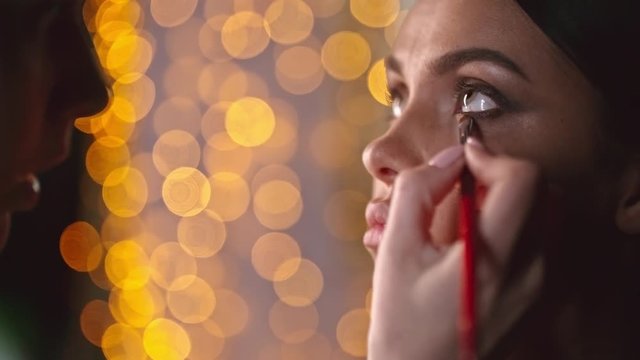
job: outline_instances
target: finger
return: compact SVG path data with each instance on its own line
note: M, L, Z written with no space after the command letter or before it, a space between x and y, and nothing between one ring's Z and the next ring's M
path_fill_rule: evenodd
M476 139L470 139L465 147L465 154L468 166L471 172L478 181L488 189L480 213L479 232L491 256L496 260L498 265L504 265L507 261L514 243L528 216L534 200L539 176L537 167L533 164L523 160L519 160L504 156L496 156L489 154L483 146Z
M444 150L433 158L432 165L426 165L401 172L395 180L388 220L378 255L385 254L398 255L401 260L406 256L422 249L430 239L429 231L432 216L436 206L454 186L464 166L463 149L460 145ZM443 157L447 160L442 162Z

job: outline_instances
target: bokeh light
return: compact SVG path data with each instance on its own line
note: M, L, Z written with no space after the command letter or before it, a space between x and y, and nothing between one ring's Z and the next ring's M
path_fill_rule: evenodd
M366 357L366 332L371 294L371 259L359 242L365 226L363 216L370 185L359 156L364 146L382 130L388 112L384 63L411 2L395 0L201 0L88 0L82 12L111 86L111 100L103 113L75 120L75 127L88 136L80 213L85 220L72 223L60 236L60 256L70 268L81 271L106 295L78 308L81 336L101 349L106 359L167 359L350 360Z
M275 125L275 116L269 105L261 99L252 97L248 97L239 100L230 105L226 113L225 120L225 127L230 137L236 142L241 145L249 147L261 145L269 139L273 133Z
M121 167L112 171L105 179L102 190L102 197L107 208L114 214L121 217L132 217L138 215L146 205L148 193L146 181L143 174L137 169L130 167Z
M93 270L99 266L103 253L103 248L97 231L93 226L85 222L80 221L72 224L66 227L61 236L59 245L61 254L66 264L70 267L77 271L84 272Z
M307 259L300 260L296 259L292 259L288 262L296 262L300 261L297 271L293 275L282 281L273 283L274 289L281 301L291 306L302 307L310 305L314 303L320 295L324 286L324 279L321 271L315 263ZM282 266L292 266L286 263Z
M179 242L183 249L193 257L202 258L207 258L216 254L222 247L226 240L226 226L220 217L211 210L205 210L199 214L191 217L185 217L180 220L177 231L177 237Z
M149 357L154 360L179 360L187 358L191 349L191 345L189 337L185 330L177 323L169 319L159 318L152 322L145 328L143 338L144 350Z
M336 332L338 342L343 351L351 355L358 357L364 357L367 353L367 338L369 322L369 313L364 309L357 309L349 312L342 316L338 323Z
M309 47L303 46L294 46L283 51L278 57L276 61L276 78L281 87L288 92L293 94L300 95L307 94L318 88L324 79L325 73L320 58L320 54L315 50Z
M139 289L146 284L150 276L148 256L140 246L134 240L124 240L113 245L109 250L106 256L105 263L105 270L108 278L118 288L125 290Z
M171 130L162 134L156 142L153 148L153 162L157 169L161 174L166 176L174 170L180 167L197 167L200 161L201 152L199 144L195 137L186 131L178 130Z
M213 313L209 321L204 324L211 333L217 336L227 338L235 336L241 333L245 328L249 320L249 308L247 302L238 294L231 289L220 288L215 290L216 301L216 305Z
M183 23L190 18L194 11L198 2L197 0L150 0L150 11L154 20L158 25L166 27L174 27Z
M300 42L310 35L312 29L314 24L314 17L311 9L303 0L275 0L269 6L265 13L264 18L267 32L273 41L283 44L294 44Z
M101 344L102 338L107 328L115 323L115 322L109 310L108 304L102 300L93 300L85 304L80 315L80 325L82 333L89 342L96 346L100 346Z
M350 10L354 17L363 24L375 28L382 28L391 25L397 17L400 10L400 5L399 0L350 0Z
M276 230L287 229L297 222L301 215L303 207L302 198L298 189L292 184L288 182L280 180L274 180L262 184L256 191L254 195L254 212L261 224L268 228Z
M384 105L389 105L389 100L388 87L386 79L386 70L384 62L384 58L380 60L376 61L369 71L368 78L368 87L371 94L375 100Z
M321 55L322 64L330 75L339 80L353 80L363 75L369 66L371 59L371 49L366 39L358 33L349 31L341 31L330 36L323 45Z
M213 313L216 303L216 298L213 290L208 283L198 277L194 277L187 286L174 289L170 289L167 293L167 305L174 317L184 323L191 324L200 323L206 320Z
M249 11L241 11L230 16L225 22L221 30L221 38L223 47L232 57L240 59L246 59L254 57L261 53L267 46L269 42L269 36L265 28L264 19L260 14Z
M128 166L130 162L130 152L125 142L117 137L108 136L99 138L88 148L86 155L86 164L87 172L96 183L103 184L107 176L115 169Z
M193 216L198 214L207 207L211 198L211 187L206 177L197 169L189 167L180 167L168 174L164 182L162 189L162 195L164 202L169 210L175 214L181 216Z
M186 252L178 243L172 242L166 242L156 248L151 255L150 262L150 275L154 282L160 287L167 290L180 290L185 288L191 284L196 278L197 268L197 263L195 259Z
M135 329L127 325L116 323L107 328L103 335L101 342L101 345L105 358L109 360L122 360L126 359L137 360L143 360L147 358L144 349L140 333Z
M251 260L254 268L259 275L263 278L270 281L282 281L287 279L297 272L301 259L301 251L297 242L290 236L284 233L277 233L268 233L260 237L253 246L251 254Z
M225 221L232 221L237 219L246 212L248 206L250 201L250 195L247 183L240 175L229 172L220 172L214 174L209 180L213 195L208 208L212 210Z

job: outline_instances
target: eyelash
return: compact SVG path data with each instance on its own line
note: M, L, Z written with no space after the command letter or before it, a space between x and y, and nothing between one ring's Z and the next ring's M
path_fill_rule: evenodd
M511 104L498 90L491 86L478 80L467 78L459 80L455 85L454 92L454 99L456 111L455 114L464 116L471 115L477 119L483 119L496 118L511 108ZM461 112L464 96L475 92L479 92L492 99L496 103L497 108L479 112ZM387 102L392 106L394 101L402 97L401 92L397 89L393 87L389 87L386 93ZM395 118L392 109L389 119L391 120Z

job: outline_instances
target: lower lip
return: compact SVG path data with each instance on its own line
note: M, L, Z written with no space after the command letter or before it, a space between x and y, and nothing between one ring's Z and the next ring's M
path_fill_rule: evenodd
M377 226L371 228L366 231L363 237L363 242L366 247L372 250L377 250L384 232L384 228Z

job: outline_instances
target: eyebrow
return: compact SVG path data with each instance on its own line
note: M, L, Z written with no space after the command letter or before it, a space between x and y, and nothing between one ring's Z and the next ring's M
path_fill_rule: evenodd
M467 48L469 49L458 50L447 53L427 64L427 67L434 73L440 75L450 72L468 63L475 62L490 62L514 73L528 82L531 81L524 71L512 60L501 52L495 50L484 48ZM385 59L385 66L390 69L398 73L402 73L400 63L395 57L390 56Z

